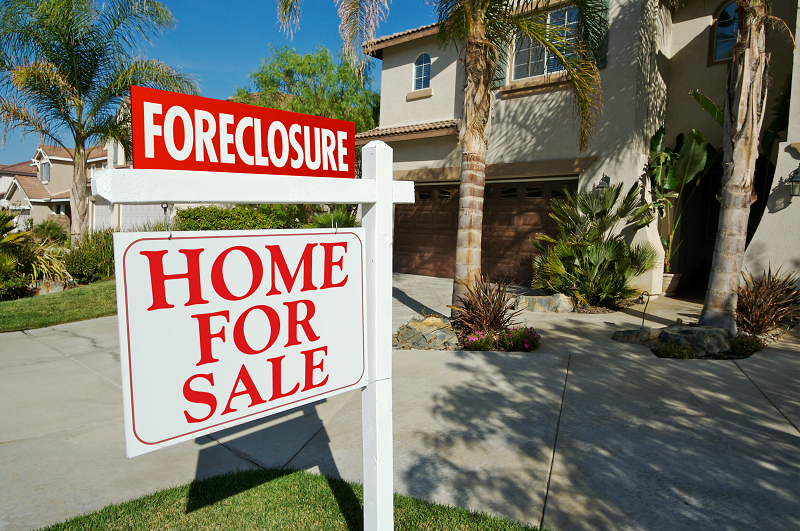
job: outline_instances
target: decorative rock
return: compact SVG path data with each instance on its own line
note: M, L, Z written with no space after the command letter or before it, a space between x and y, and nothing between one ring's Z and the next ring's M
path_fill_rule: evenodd
M652 349L667 344L676 344L689 348L698 357L730 351L732 347L732 336L727 330L709 327L699 326L694 327L673 325L665 328L649 328L645 327L634 330L615 331L611 339L622 342L641 344Z
M556 313L571 313L574 309L574 304L572 298L563 294L556 294L549 296L529 296L521 295L517 297L515 309L531 311L531 312Z
M449 322L438 317L418 317L414 318L405 325L400 327L393 343L394 347L399 349L442 350L455 350L458 344L458 340Z

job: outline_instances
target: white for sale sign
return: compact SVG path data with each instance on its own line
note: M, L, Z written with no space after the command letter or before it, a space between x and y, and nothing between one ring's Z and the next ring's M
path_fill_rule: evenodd
M177 232L170 237L167 233L118 233L114 235L127 453L133 456L276 413L365 385L366 368L365 304L363 228L339 230Z

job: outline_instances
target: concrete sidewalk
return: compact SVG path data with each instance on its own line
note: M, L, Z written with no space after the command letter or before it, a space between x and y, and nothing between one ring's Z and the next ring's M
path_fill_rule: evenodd
M610 341L611 331L641 325L641 305L629 311L597 315L522 313L522 317L543 335L542 349L532 354L422 351L394 351L395 490L427 499L497 514L559 530L798 529L800 523L800 340L790 336L748 359L737 361L659 360L643 347ZM124 450L116 316L38 330L0 334L0 529L31 529L187 481L242 468L269 467L305 468L360 481L361 477L360 395L355 391L315 405L128 460ZM394 328L419 312L447 312L452 281L395 274ZM669 299L651 302L647 312L650 326L697 319L700 305Z

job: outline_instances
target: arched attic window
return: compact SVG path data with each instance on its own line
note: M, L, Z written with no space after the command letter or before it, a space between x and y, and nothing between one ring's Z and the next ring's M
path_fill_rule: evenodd
M722 6L715 19L712 29L712 62L720 62L730 60L733 56L733 48L736 42L738 25L738 14L736 6L736 1L734 0Z
M415 60L414 77L414 90L422 90L430 87L430 74L431 58L427 53L423 53Z

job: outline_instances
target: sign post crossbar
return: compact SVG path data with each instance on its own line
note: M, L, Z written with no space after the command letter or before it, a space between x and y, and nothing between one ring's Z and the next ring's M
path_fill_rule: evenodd
M362 390L362 427L365 530L387 531L393 529L392 356L391 348L393 204L414 203L414 186L412 182L392 181L392 149L381 141L372 141L362 151L363 179L338 179L211 172L139 169L108 170L92 178L92 192L101 203L116 204L209 203L355 203L363 205L362 226L365 230L367 322L366 330L367 352L367 384Z

